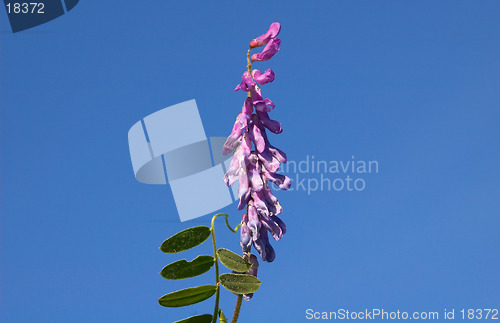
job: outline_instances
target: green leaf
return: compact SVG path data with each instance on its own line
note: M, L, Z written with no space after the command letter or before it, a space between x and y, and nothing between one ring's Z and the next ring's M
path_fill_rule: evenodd
M176 323L210 323L212 320L212 315L208 314L203 314L205 315L201 315L193 316L179 321L173 322Z
M219 278L222 285L224 287L230 291L237 294L244 294L253 293L257 291L261 283L255 276L246 274L238 274L229 273L225 274L221 274Z
M217 250L217 254L222 264L228 268L237 272L243 273L249 270L252 266L249 262L239 255L227 249L221 248Z
M225 316L222 310L220 308L219 311L219 319L220 323L227 323L228 321L228 320Z
M202 274L208 271L214 264L214 257L207 255L201 255L189 262L185 259L174 262L164 267L160 273L164 278L171 280L176 280L188 278L197 276Z
M190 249L202 243L207 240L210 235L210 228L203 226L199 226L197 227L193 227L180 232L169 238L163 242L160 248L163 252L168 253L176 253Z
M160 305L167 307L178 307L190 305L203 301L213 296L216 291L216 286L212 285L205 285L196 287L184 289L167 294L161 297L158 301Z

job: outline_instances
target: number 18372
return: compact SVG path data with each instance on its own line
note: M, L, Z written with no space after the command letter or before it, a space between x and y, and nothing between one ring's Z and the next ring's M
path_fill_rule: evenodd
M8 14L12 13L17 14L26 14L30 13L43 14L44 12L44 3L7 3L6 6Z

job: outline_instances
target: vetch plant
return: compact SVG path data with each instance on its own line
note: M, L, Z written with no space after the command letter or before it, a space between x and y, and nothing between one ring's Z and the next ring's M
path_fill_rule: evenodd
M252 70L252 62L270 60L279 50L281 40L275 37L280 33L280 23L274 22L266 33L252 40L247 55L247 70L243 73L242 80L235 90L247 91L248 95L244 102L242 110L238 115L232 131L223 146L223 154L227 155L234 152L230 166L224 178L226 185L230 186L238 180L239 210L246 209L241 219L241 223L234 229L229 226L227 214L217 214L212 218L211 227L199 226L187 229L174 235L163 242L160 248L165 253L178 253L195 247L206 241L211 235L214 255L200 255L191 261L179 260L164 267L160 273L165 279L178 280L197 276L215 268L215 283L181 290L164 295L158 300L161 305L167 307L181 307L201 302L215 295L215 302L213 314L198 315L176 322L206 323L219 321L228 322L219 305L220 285L237 295L236 305L231 322L237 322L243 298L248 301L258 289L261 283L257 277L257 272L259 265L257 258L251 251L253 245L263 261L272 262L275 258L275 252L269 241L268 232L276 240L280 240L286 231L285 223L277 216L283 209L269 187L269 181L285 190L289 188L291 183L288 177L276 173L282 163L286 162L286 154L270 144L266 131L278 134L282 132L281 123L271 119L267 113L276 107L271 100L263 97L259 86L274 81L275 75L271 68L263 72L256 69ZM217 249L215 235L215 218L225 216L227 228L236 233L240 228L240 244L242 248L242 256L224 248ZM219 262L233 272L219 275ZM264 46L262 52L251 55L251 49Z

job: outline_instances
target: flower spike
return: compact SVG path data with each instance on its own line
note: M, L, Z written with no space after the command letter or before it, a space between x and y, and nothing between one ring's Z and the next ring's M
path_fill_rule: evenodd
M240 244L244 255L254 266L246 273L257 275L258 262L256 257L251 254L252 245L257 251L263 261L272 262L275 258L275 252L269 241L268 233L276 240L280 240L286 232L286 227L284 223L277 215L282 213L283 209L279 202L270 189L269 182L273 183L283 190L290 188L291 182L288 177L277 173L281 164L286 162L286 155L280 150L271 145L266 130L276 134L281 133L283 129L279 122L270 118L269 114L275 107L274 103L268 98L263 97L259 86L275 81L275 72L269 68L264 72L251 68L253 62L270 60L279 50L281 41L275 37L279 34L281 27L279 23L273 23L267 32L251 41L250 48L265 46L261 52L250 56L250 49L247 54L248 65L247 70L243 73L241 82L236 86L235 91L241 90L248 93L231 133L224 144L223 153L227 154L234 152L229 168L225 175L225 183L229 186L238 181L239 210L247 209L241 220L240 235ZM244 295L245 299L250 299L252 294Z

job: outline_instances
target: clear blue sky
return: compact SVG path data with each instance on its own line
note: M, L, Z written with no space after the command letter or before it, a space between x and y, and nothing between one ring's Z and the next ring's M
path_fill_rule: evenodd
M264 284L251 301L243 304L240 322L307 322L305 310L334 311L340 308L360 311L374 307L412 312L451 309L500 307L500 217L499 206L500 72L499 1L332 1L245 2L138 1L81 1L71 12L47 24L12 35L5 11L0 10L1 259L0 264L0 318L5 322L167 322L212 311L213 299L188 308L171 309L160 307L155 299L172 290L213 282L212 272L190 281L166 281L157 272L180 256L163 254L157 248L166 237L192 225L209 224L210 216L180 224L169 186L142 185L134 179L128 150L127 131L137 120L159 109L195 98L208 136L227 136L244 99L244 93L233 91L245 67L245 52L250 40L266 31L272 21L282 22L282 49L271 61L259 64L260 68L272 67L276 73L276 82L263 87L263 93L277 104L271 116L283 123L284 132L270 139L296 162L313 155L319 161L377 160L379 173L355 175L366 180L364 191L278 192L288 230L282 241L273 242L277 255L275 262L261 264L259 275ZM239 238L219 225L219 245L239 251ZM235 297L224 290L221 308L230 315ZM231 214L230 222L236 226L242 213L234 204L222 210ZM208 244L180 257L210 251Z

